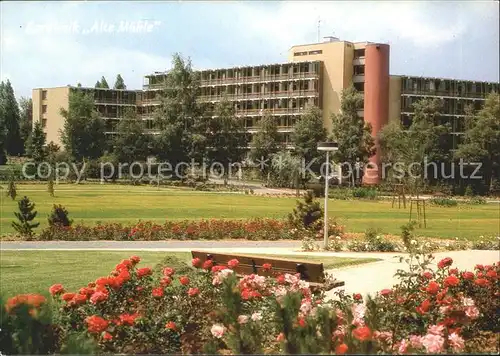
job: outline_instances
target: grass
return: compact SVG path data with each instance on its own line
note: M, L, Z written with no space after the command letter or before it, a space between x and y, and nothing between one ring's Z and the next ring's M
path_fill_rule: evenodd
M120 261L133 255L141 256L140 266L154 266L168 256L175 256L189 264L192 256L189 252L156 252L132 251L0 251L0 294L8 297L23 293L40 293L48 296L48 289L52 284L61 283L68 291L73 291L102 276L106 276ZM282 255L274 257L304 260L324 263L325 269L330 269L350 265L372 262L378 260L373 258L351 258L308 256L291 256Z
M89 184L75 185L55 185L56 196L52 198L46 190L46 185L18 184L18 198L27 195L35 202L41 228L47 225L47 217L53 204L61 204L65 206L76 223L94 224L98 222L120 222L128 225L144 219L162 223L166 219L192 219L215 218L239 219L256 217L285 218L295 205L296 198L277 198L238 194L203 192L181 189L138 186ZM426 204L427 228L418 229L417 233L423 236L432 237L477 239L480 235L495 236L500 233L498 222L500 210L499 204L489 204L473 206L460 204L455 207L440 207ZM329 215L338 217L349 232L363 232L371 226L387 234L400 234L400 226L408 222L410 208L404 209L391 208L391 201L352 201L330 200ZM17 209L17 202L11 200L5 196L5 190L0 190L0 234L12 232L11 222L14 218L13 212Z

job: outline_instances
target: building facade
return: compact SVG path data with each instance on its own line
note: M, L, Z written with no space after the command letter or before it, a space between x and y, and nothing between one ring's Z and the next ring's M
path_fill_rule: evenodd
M352 85L364 95L364 108L357 113L372 126L372 134L375 138L383 126L390 122L400 122L404 127L410 124L413 113L412 104L424 98L438 98L443 100L442 122L449 122L453 130L450 140L452 148L456 148L463 136L465 111L467 104L479 110L489 92L499 92L499 83L393 75L389 74L390 48L388 44L365 42L350 42L331 37L325 42L294 46L289 49L288 62L284 63L214 69L200 71L200 86L199 101L214 104L226 98L234 104L236 116L244 120L244 125L250 134L257 131L260 120L265 112L275 117L283 142L290 146L293 127L300 115L311 106L317 106L322 110L324 126L331 130L331 114L340 112L342 90ZM96 109L106 121L107 134L112 135L118 122L127 108L135 110L149 132L154 132L153 116L155 108L160 104L157 94L162 88L166 72L156 72L145 76L142 90L124 90L71 87L33 89L33 108L34 122L41 121L47 135L47 140L60 144L59 132L62 128L64 120L60 114L60 108L67 108L70 90L85 90L94 95ZM371 160L377 167L380 160L380 149ZM373 178L365 183L378 183L377 174L370 174Z

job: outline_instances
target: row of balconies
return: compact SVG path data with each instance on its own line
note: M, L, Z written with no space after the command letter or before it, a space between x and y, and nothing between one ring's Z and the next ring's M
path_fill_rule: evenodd
M216 95L202 95L198 97L201 102L214 101L219 101L225 97L230 101L243 100L276 98L303 97L319 97L319 90L297 90L295 91L279 91L263 93L251 93L229 94L225 93Z
M431 89L421 90L414 89L402 88L402 94L410 95L423 96L434 96L446 98L445 97L469 98L473 98L481 100L486 97L487 93L472 93L474 92L466 93L462 93L455 91L436 90Z

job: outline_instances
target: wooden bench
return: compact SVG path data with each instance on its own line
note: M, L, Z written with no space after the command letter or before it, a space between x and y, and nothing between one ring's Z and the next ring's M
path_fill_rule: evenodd
M192 257L200 259L203 263L207 260L212 260L214 265L227 265L227 262L235 258L240 262L234 270L238 275L244 275L255 274L265 276L275 277L278 275L287 273L292 274L300 273L300 279L308 282L312 291L317 292L323 290L330 290L345 285L344 281L332 280L326 280L324 272L324 268L322 263L315 263L298 260L293 260L270 257L241 254L228 254L203 251L192 251ZM271 270L264 270L263 265L267 263L272 265Z

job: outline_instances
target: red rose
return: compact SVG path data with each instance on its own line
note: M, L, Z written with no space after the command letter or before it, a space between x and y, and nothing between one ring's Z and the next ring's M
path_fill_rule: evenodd
M450 266L453 262L453 260L451 258L447 257L443 259L438 263L438 268L441 269L446 268L444 267Z
M440 288L439 284L437 282L433 281L431 281L428 285L426 289L426 292L433 295L437 294Z
M113 339L113 336L108 332L104 332L102 335L103 340L108 341L109 341Z
M148 267L143 267L145 268L141 268L137 269L136 273L138 278L143 278L141 277L147 276L152 274L152 270Z
M212 260L206 260L203 264L202 268L206 270L208 270L212 268L213 262Z
M277 276L276 279L277 283L281 284L285 284L285 276L281 274L282 275Z
M429 311L431 304L431 302L427 299L423 301L420 306L416 307L416 311L420 314L424 314Z
M164 291L162 287L156 287L158 288L153 288L152 293L153 297L158 298L162 297L164 295Z
M236 259L231 259L227 264L230 269L234 269L235 268L239 265L239 261Z
M281 342L285 340L285 337L284 333L281 332L277 337L276 340L277 342Z
M87 295L81 294L76 294L73 299L69 302L68 303L68 304L73 305L80 305L86 303L87 299Z
M262 268L266 271L268 271L272 269L272 265L269 263L264 263L262 266Z
M489 281L487 279L481 278L479 278L475 280L474 283L475 284L482 287L487 286L489 285Z
M137 313L133 313L135 314L121 314L119 317L120 324L124 325L133 326L135 322L135 321L140 315Z
M480 270L480 271L484 270L484 266L480 264L477 264L475 267L475 269Z
M342 343L336 347L335 352L338 355L342 355L346 353L348 349L348 346L346 344Z
M96 315L92 315L92 316L86 318L85 320L87 324L88 331L91 333L99 333L105 331L108 326L108 321Z
M99 278L95 281L95 283L96 285L101 286L105 286L109 284L109 279L106 277L101 277Z
M468 280L473 280L475 276L474 277L474 273L467 271L462 273L462 278Z
M433 273L429 271L427 271L423 273L422 276L427 279L432 279L433 277Z
M90 301L92 304L96 304L103 301L107 300L109 294L98 291L97 291L90 297Z
M362 295L358 293L355 293L353 296L354 300L360 300L362 299Z
M193 258L192 261L192 266L198 268L201 266L201 259L199 258Z
M299 326L303 328L306 327L306 322L304 318L299 318L298 322Z
M241 297L243 300L247 300L251 298L251 291L247 288L246 288L241 291Z
M211 268L211 272L213 273L216 273L225 269L226 269L226 266L222 265L216 265Z
M172 281L173 280L169 277L164 277L160 280L160 284L165 287L170 285Z
M50 294L53 296L64 293L64 286L63 288L62 284L53 284L49 289Z
M191 297L195 296L199 294L199 289L197 288L189 288L188 293L189 296Z
M164 267L162 271L164 276L169 277L170 277L175 274L175 269L174 269L170 267Z
M443 283L445 287L453 286L457 286L459 283L460 282L458 278L454 275L450 275L444 279Z
M76 294L74 293L64 293L61 297L64 301L68 302L74 298Z
M391 293L392 295L392 290L390 289L384 289L380 291L380 294L385 297L390 295Z
M131 255L130 260L134 265L139 263L141 259L140 258L139 256L132 256Z
M188 285L190 281L188 277L186 276L181 276L179 279L179 280L181 284L186 286L187 285Z
M497 277L497 272L495 270L492 269L490 270L486 273L487 278L488 277L494 279Z
M176 326L175 322L171 321L170 321L166 323L165 328L171 330L176 330Z
M363 327L358 327L352 331L352 335L358 340L361 341L367 341L371 339L372 335L372 333L369 327L365 326L361 326Z
M450 269L449 272L450 275L457 275L458 273L458 269L456 268L452 269Z

